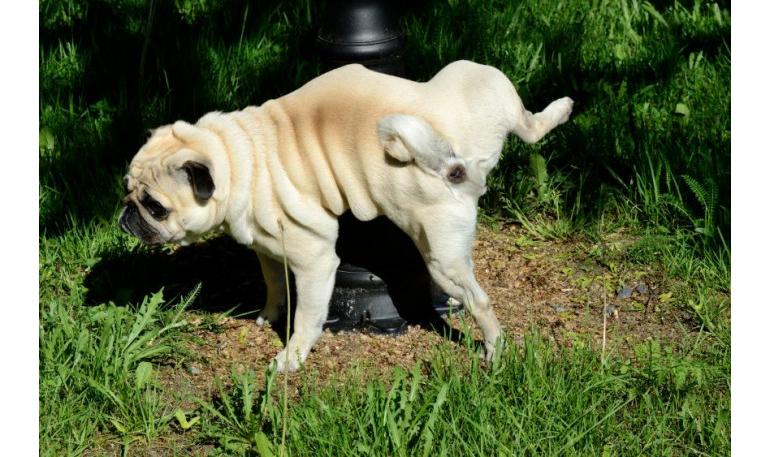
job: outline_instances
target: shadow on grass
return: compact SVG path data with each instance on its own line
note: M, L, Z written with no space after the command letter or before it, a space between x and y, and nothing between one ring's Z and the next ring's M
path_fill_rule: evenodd
M143 297L163 289L166 300L173 300L192 291L198 284L202 285L200 292L188 309L210 312L222 312L232 310L232 315L255 320L258 311L264 307L266 291L257 255L225 235L197 244L180 248L171 253L159 248L142 249L137 252L116 252L103 254L101 260L92 267L85 280L87 305L95 305L111 301L120 306L141 302ZM431 285L427 269L419 253L410 239L383 217L363 224L347 214L340 219L340 240L337 245L338 255L346 262L366 269L383 279L397 311L408 325L419 325L431 329L455 342L463 341L466 336L446 323L432 305ZM333 331L355 328L373 330L372 326L353 322L327 326ZM292 303L296 303L296 295L292 282ZM276 328L284 328L284 321L276 323Z
M94 265L85 280L87 289L86 304L93 305L111 301L122 306L141 301L143 297L163 289L165 299L170 300L189 293L200 283L202 288L190 308L216 312L220 312L235 308L235 314L258 310L264 306L265 287L257 258L254 252L238 244L228 237L219 237L205 242L180 248L172 253L159 249L142 249L137 252L121 252L104 254L101 261Z

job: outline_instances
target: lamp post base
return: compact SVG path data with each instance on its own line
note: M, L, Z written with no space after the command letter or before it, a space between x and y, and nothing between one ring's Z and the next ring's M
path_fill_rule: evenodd
M438 317L461 310L461 306L450 304L448 296L434 289L425 263L413 242L408 236L385 217L380 217L368 222L360 222L348 211L339 218L340 229L336 249L342 263L338 269L326 327L335 330L365 329L380 333L397 334L405 330L408 323L434 323Z
M460 308L450 306L445 294L433 294L430 278L422 258L411 239L384 216L369 222L358 221L349 212L341 216L337 252L343 264L338 269L326 327L335 330L362 328L389 334L398 334L406 329L407 323L433 321L438 316ZM405 71L401 55L406 40L399 24L400 5L381 0L329 0L316 39L316 49L325 71L350 63L359 63L374 71L404 77Z

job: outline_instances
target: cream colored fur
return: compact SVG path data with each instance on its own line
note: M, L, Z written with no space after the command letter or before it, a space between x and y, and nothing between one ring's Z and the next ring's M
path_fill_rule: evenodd
M511 131L527 142L534 142L568 118L573 104L569 98L558 99L537 115L526 110L509 80L498 69L466 61L450 63L426 84L373 72L359 65L349 65L324 74L284 97L231 113L210 112L193 125L180 121L157 130L135 157L129 171L129 199L137 202L148 189L159 202L172 210L167 220L158 223L140 212L166 241L186 243L209 231L219 229L257 251L268 288L267 305L258 318L261 324L278 318L285 296L281 261L285 257L295 276L298 296L293 336L274 362L279 370L298 369L322 331L339 261L334 251L338 230L337 217L349 210L363 222L384 214L413 239L437 285L466 306L483 332L489 358L502 334L488 298L475 279L470 253L475 231L477 200L484 191L485 176L496 164L506 137ZM207 165L216 187L212 198L206 202L195 201L180 167L188 159ZM448 165L460 163L467 169L467 181L453 184L444 177Z

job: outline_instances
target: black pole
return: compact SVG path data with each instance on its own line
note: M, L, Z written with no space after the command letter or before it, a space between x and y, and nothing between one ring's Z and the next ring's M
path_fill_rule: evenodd
M322 60L324 71L351 63L360 63L375 71L400 76L404 76L404 68L401 56L405 42L405 36L400 26L401 6L399 2L390 2L378 0L329 0L316 38L316 48Z
M329 318L326 326L333 329L366 328L391 334L397 334L405 330L407 323L431 322L449 310L446 295L433 296L429 275L422 258L411 239L384 216L369 222L360 222L349 211L340 218L340 233L337 245L337 252L342 261L336 277L336 284L331 301ZM402 54L406 40L399 23L401 12L400 3L376 0L330 0L323 14L316 41L316 49L325 71L350 63L359 63L375 71L400 76L405 74Z

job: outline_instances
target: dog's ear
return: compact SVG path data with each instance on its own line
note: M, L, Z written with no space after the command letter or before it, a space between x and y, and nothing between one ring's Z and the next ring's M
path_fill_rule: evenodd
M215 190L214 182L208 161L205 156L196 150L200 145L202 134L200 129L196 126L183 121L178 121L171 125L171 132L175 138L182 142L185 146L177 152L172 163L168 167L184 171L194 193L197 199L204 202L209 200L212 196Z
M438 172L447 160L454 157L454 153L451 147L444 137L422 118L410 115L400 114L384 116L378 123L378 137L386 153L396 160L403 162L415 161L419 164Z
M171 125L171 133L178 139L186 143L198 137L198 131L196 126L180 120Z
M204 202L211 198L215 190L215 186L209 168L202 163L189 160L184 163L181 168L186 172L188 180L197 199L204 201Z

